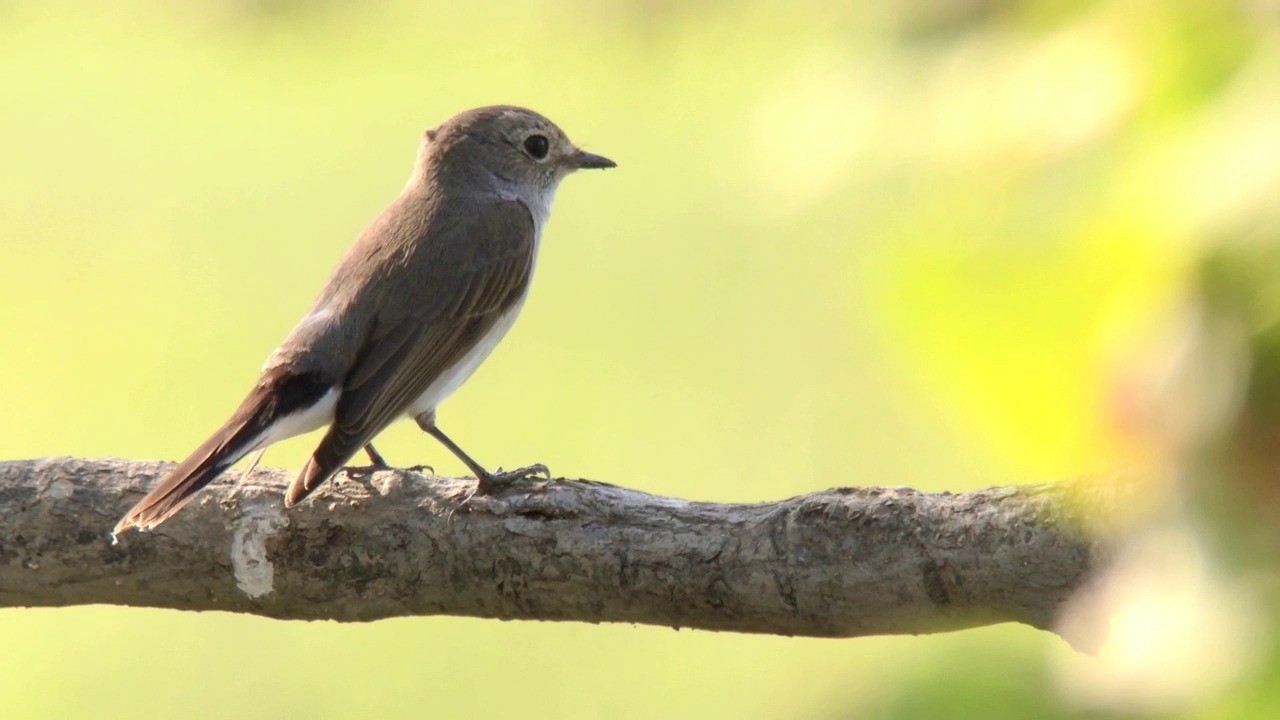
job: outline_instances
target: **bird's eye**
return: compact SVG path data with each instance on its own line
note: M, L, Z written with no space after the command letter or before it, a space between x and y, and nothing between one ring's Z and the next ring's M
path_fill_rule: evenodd
M536 160L541 160L547 157L549 149L549 143L547 138L542 135L534 134L525 139L523 145L528 154Z

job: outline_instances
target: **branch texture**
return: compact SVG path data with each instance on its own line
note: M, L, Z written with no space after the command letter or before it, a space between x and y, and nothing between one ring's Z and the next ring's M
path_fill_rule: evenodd
M447 614L493 618L625 622L745 632L833 637L942 631L1011 620L1050 630L1064 601L1104 565L1112 550L1106 537L1090 531L1119 501L1110 486L1078 481L932 494L905 488L839 488L766 504L718 504L659 497L594 481L531 481L494 496L465 500L475 481L388 471L360 479L341 474L312 501L286 512L281 493L291 474L262 468L240 483L235 470L211 486L180 514L150 534L129 533L114 545L108 532L120 515L172 465L159 462L52 458L0 463L0 607L107 604L250 613L279 618L363 621L396 616Z

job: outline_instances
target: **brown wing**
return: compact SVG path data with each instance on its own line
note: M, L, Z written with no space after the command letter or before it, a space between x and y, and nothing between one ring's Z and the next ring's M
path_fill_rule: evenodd
M498 319L518 302L527 289L533 265L534 227L530 213L521 203L511 202L487 206L451 227L439 229L450 236L431 238L427 264L418 268L421 282L403 299L413 306L392 308L379 321L342 385L333 424L286 494L286 505L296 503L339 469L372 438L400 415L489 331Z

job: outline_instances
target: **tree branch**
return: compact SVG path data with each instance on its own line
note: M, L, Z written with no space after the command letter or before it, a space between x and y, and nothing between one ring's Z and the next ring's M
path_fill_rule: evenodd
M363 621L396 616L446 614L495 618L624 622L745 632L832 637L943 631L1012 620L1052 631L1057 611L1110 557L1112 542L1091 529L1110 516L1122 499L1116 485L1078 481L934 494L903 488L840 488L762 504L717 504L662 497L591 481L532 481L500 495L463 501L474 482L391 470L358 480L342 474L312 501L285 512L280 498L288 477L282 470L259 469L240 485L232 472L201 494L186 510L150 534L127 534L114 546L107 531L170 465L166 463L54 458L0 463L0 607L108 604L249 613L277 618Z

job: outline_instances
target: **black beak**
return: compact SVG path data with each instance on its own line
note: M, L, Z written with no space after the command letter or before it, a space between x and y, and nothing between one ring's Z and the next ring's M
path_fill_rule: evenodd
M605 157L591 153L582 150L578 150L567 158L567 164L574 169L604 169L613 168L617 166L615 162Z

